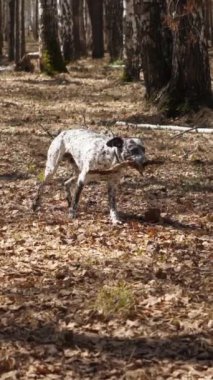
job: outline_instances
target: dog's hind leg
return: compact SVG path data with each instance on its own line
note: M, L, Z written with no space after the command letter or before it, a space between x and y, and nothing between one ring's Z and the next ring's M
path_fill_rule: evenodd
M46 185L53 176L55 173L58 167L59 163L63 157L65 152L65 150L62 137L59 135L54 139L49 148L47 158L44 179L40 185L39 186L37 192L37 194L33 202L32 207L33 211L35 211L38 207L40 205L41 197L43 193L45 185Z

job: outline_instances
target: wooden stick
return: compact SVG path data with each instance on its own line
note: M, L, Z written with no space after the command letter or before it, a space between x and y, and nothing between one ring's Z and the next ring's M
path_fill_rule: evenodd
M145 161L141 168L135 162L128 160L127 160L120 163L114 165L112 168L103 170L91 170L90 169L89 174L98 175L108 176L109 175L115 174L120 171L129 167L134 169L138 171L141 175L144 168L150 165L157 165L162 164L165 162L162 160L149 160Z

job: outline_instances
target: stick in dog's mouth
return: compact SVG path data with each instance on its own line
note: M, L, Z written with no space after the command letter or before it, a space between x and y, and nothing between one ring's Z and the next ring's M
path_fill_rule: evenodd
M120 163L114 165L112 168L104 170L99 169L95 170L90 170L89 173L90 174L107 176L113 174L115 174L121 170L126 169L129 167L130 167L136 170L142 175L143 173L144 168L150 165L157 164L157 165L163 163L163 161L157 160L146 160L142 166L140 166L136 163L132 161L128 160L127 160Z

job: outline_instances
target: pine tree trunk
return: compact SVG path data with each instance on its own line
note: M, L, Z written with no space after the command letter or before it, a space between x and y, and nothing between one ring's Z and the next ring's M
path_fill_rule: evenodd
M110 0L105 0L106 25L107 36L108 44L108 49L110 56L110 60L113 61L117 60L122 58L123 52L123 0L116 0L118 1Z
M87 0L83 0L83 12L84 22L85 34L86 52L90 51L91 50L92 42L92 33L91 22L89 14L88 5Z
M173 113L180 111L186 112L192 109L196 109L200 104L211 105L212 103L210 69L204 21L203 4L199 1L195 2L192 8L188 7L188 0L183 0L176 3L176 1L168 2L174 7L175 11L169 21L173 37L173 44L172 67L171 78L168 84L159 96L159 106L168 108L168 112Z
M140 79L141 61L141 32L142 0L124 0L124 55L125 63L124 76L124 80L130 81L135 79L136 81Z
M39 13L38 15L39 11L39 0L35 0L35 3L33 3L34 8L33 11L32 29L33 36L36 41L39 39Z
M20 48L21 52L21 59L24 56L26 48L25 43L25 0L21 0L21 44Z
M204 3L204 17L205 27L206 39L212 43L211 34L212 36L212 0L205 0Z
M83 0L73 0L73 17L74 27L73 25L74 43L75 57L76 59L86 55L86 36L84 22L84 15Z
M15 57L15 0L10 0L9 3L9 22L8 41L8 55L9 61L13 61Z
M63 56L65 61L68 62L74 58L74 47L73 26L73 11L72 4L73 0L57 0L58 11L59 23L59 33L61 49Z
M40 62L41 70L45 72L49 75L53 75L60 72L67 72L67 70L61 53L58 32L57 4L56 0L39 0L39 16L40 26L39 30L40 34Z
M2 5L2 0L0 0L0 56L4 55L3 54L3 16L2 7L3 3Z
M20 0L15 0L15 61L16 65L19 63L20 59Z
M166 1L164 0L153 0L145 1L142 1L142 29L141 34L142 48L142 66L147 98L154 98L158 91L168 83L171 75L172 53L172 38L170 29L166 25L165 20L167 10Z
M213 9L212 0L209 0L209 15L210 31L210 38L211 44L213 47Z
M95 58L102 58L104 55L104 50L103 29L103 0L87 0L90 17L91 21L92 29L93 44L92 49L92 57Z

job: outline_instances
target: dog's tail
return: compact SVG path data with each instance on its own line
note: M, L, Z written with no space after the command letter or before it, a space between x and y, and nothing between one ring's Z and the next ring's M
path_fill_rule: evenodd
M39 205L42 194L44 190L44 187L48 181L52 178L56 171L60 162L62 159L65 153L65 147L63 139L63 132L61 132L58 136L53 139L48 150L45 170L44 177L43 181L40 183L35 200L33 201L32 208L35 211Z
M61 160L62 160L66 152L63 137L63 133L62 131L59 135L54 138L48 150L47 157L45 172L45 181L53 176L55 173Z

